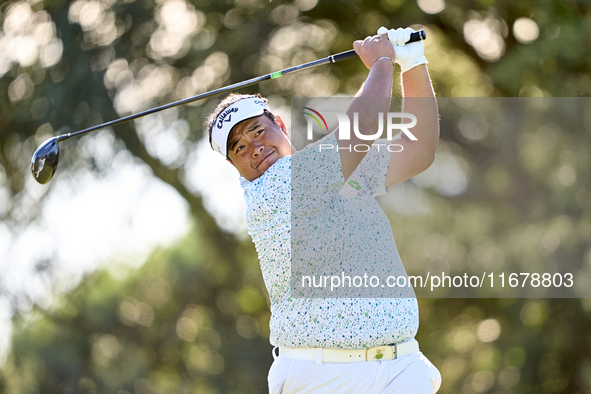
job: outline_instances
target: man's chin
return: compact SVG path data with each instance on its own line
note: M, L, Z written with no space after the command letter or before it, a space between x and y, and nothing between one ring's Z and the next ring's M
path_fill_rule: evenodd
M264 161L259 164L258 169L259 171L264 172L274 164L280 157L276 152L272 152L268 157L264 159Z

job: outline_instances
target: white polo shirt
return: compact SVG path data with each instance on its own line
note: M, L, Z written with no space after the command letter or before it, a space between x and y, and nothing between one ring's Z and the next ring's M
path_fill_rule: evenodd
M344 253L374 264L372 269L382 271L379 275L383 279L391 275L406 275L393 239L390 222L375 200L375 196L386 193L385 182L390 156L388 150L372 148L346 184L343 177L340 156L336 149L324 149L319 153L319 144L337 146L336 136L332 133L321 140L290 156L280 159L261 176L251 182L241 177L241 184L247 204L247 226L257 251L263 276L271 300L270 343L276 346L291 347L317 347L359 349L404 341L415 336L418 329L418 306L415 298L299 298L306 292L292 295L292 258L300 259L297 265L299 270L307 264L338 268ZM314 250L314 260L304 261L301 253L292 252L292 241L294 247ZM292 232L292 225L306 227L296 229ZM298 240L291 238L297 233Z

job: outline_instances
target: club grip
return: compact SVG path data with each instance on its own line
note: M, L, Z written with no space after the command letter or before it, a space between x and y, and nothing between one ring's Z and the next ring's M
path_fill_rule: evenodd
M426 35L425 31L421 29L421 30L415 32L411 34L409 41L406 42L409 43L425 40L426 39Z
M357 56L355 50L351 50L343 52L330 56L329 59L331 63L335 63L349 58ZM409 41L406 42L409 43L425 40L426 38L426 34L424 30L420 30L411 34Z

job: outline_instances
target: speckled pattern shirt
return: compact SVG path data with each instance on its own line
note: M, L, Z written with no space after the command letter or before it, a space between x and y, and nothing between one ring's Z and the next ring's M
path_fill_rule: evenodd
M393 239L390 222L375 200L375 196L386 193L385 182L391 154L383 147L379 150L373 147L346 183L343 178L340 155L335 149L324 149L319 152L319 144L337 145L336 136L332 133L321 140L290 156L280 159L261 176L251 182L241 177L241 184L247 204L247 223L249 232L256 247L264 280L271 299L270 343L276 346L291 347L316 347L358 349L400 342L415 336L418 329L418 306L415 298L310 298L301 292L292 294L292 257L299 271L312 264L318 272L318 264L328 267L326 272L353 272L338 263L345 252L374 263L373 273L382 269L381 278L391 275L406 275ZM308 262L305 252L299 253L298 248L314 250L314 258Z

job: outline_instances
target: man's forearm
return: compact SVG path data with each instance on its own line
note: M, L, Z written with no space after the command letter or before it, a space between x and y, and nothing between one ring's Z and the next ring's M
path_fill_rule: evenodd
M439 137L439 119L438 108L433 89L426 65L420 65L403 73L401 78L402 82L402 90L404 99L402 111L406 113L410 113L416 116L417 120L417 124L411 130L412 134L418 139L412 142L421 146L421 151L427 156L426 161L430 156L431 160L427 165L427 168L431 163L434 157ZM402 137L407 138L404 134Z
M400 152L392 152L385 186L389 187L406 180L426 170L433 162L439 138L439 118L437 104L427 69L425 65L419 65L407 71L402 74L403 105L402 112L413 114L417 120L417 124L409 130L418 139L412 142L403 132L397 142L404 148Z
M379 125L379 116L381 112L383 118L389 109L392 91L393 71L393 63L387 59L377 60L372 67L366 80L358 92L347 110L347 114L351 122L350 139L346 140L339 139L339 144L342 168L345 179L350 176L366 154L365 152L355 152L346 148L360 144L367 144L371 145L372 141L368 141L358 138L353 129L354 125L354 115L357 114L357 123L359 134L368 135L372 135L377 132Z
M385 113L389 109L392 91L393 73L393 63L387 59L383 59L376 62L371 69L367 78L355 97L348 109L347 114L352 121L354 112L359 113L359 131L363 134L373 134L378 128L378 115L380 112Z

